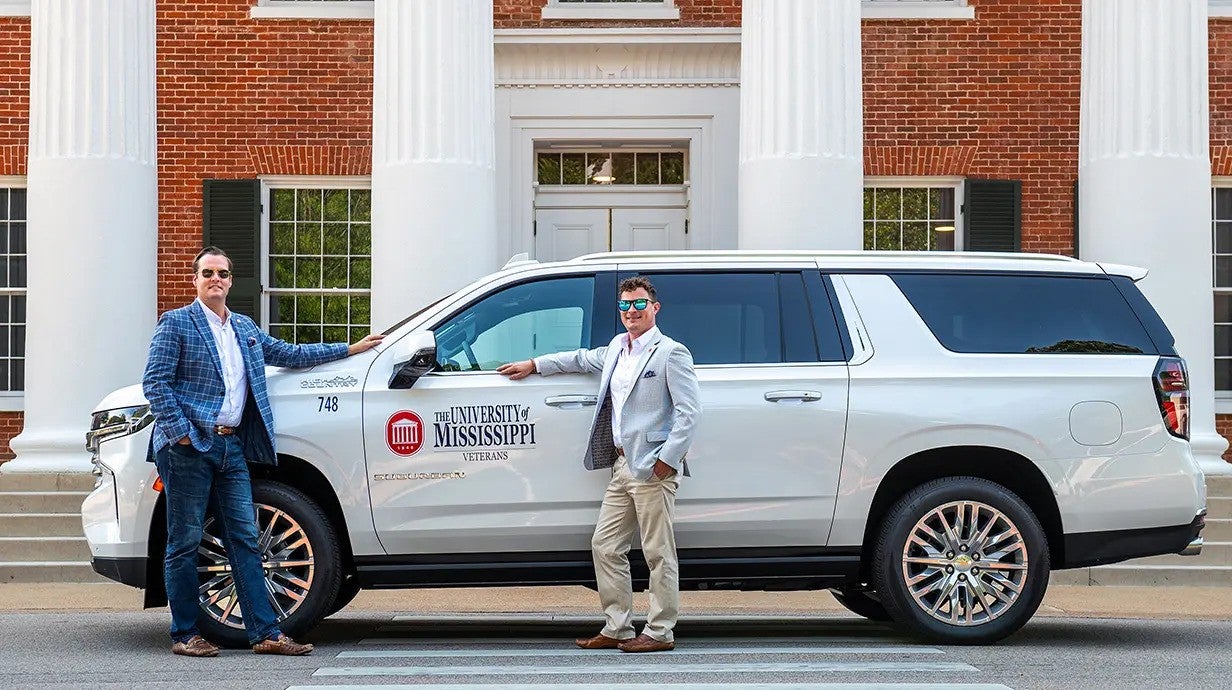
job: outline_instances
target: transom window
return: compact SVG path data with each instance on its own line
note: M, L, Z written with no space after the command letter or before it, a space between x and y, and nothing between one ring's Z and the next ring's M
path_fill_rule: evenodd
M24 390L24 358L26 327L27 250L26 189L14 186L0 186L0 392L20 392Z
M268 275L266 281L268 331L274 336L295 343L357 341L370 331L371 275L371 192L369 188L325 188L288 187L269 189Z
M681 150L632 150L623 148L579 151L539 151L536 156L538 184L544 185L683 185L687 179L686 160L685 152Z
M1225 398L1232 398L1232 179L1217 184L1212 191L1212 205L1214 316L1215 389Z
M868 250L951 251L960 247L956 209L957 184L931 186L891 180L866 181L863 203L864 233L863 248Z

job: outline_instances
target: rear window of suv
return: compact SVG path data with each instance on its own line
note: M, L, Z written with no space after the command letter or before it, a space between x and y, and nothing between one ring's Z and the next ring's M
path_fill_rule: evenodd
M952 351L966 353L1093 354L1157 354L1157 349L1141 322L1112 281L1102 277L1030 276L975 274L896 274L891 277L942 345Z

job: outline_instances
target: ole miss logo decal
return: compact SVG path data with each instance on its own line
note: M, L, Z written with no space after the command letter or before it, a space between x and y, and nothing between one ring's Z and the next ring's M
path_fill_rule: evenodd
M410 456L416 453L422 447L424 438L424 425L421 418L414 411L400 411L393 414L386 423L386 439L389 449L394 453L400 456Z

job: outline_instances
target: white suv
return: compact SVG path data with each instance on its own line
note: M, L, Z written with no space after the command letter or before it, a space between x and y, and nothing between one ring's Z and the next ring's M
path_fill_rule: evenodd
M617 332L616 285L630 274L648 275L664 305L657 321L663 331L692 349L704 406L689 459L693 475L679 489L677 524L681 586L686 589L829 589L851 610L941 642L987 643L1011 634L1032 617L1045 591L1050 571L1158 554L1198 552L1205 513L1205 483L1188 444L1188 378L1169 331L1134 284L1146 271L1041 255L757 252L604 253L552 264L518 260L394 325L380 350L306 370L269 371L280 465L252 469L270 596L287 632L297 636L349 602L360 588L594 584L589 542L607 476L581 467L598 381L585 375L534 377L514 383L493 372L500 363L605 343ZM162 605L165 522L161 485L147 456L151 418L138 386L113 392L99 404L88 439L100 481L82 508L96 571L145 590L147 606ZM215 641L243 645L242 620L217 526L210 521L200 553L202 630ZM634 580L647 577L634 553Z

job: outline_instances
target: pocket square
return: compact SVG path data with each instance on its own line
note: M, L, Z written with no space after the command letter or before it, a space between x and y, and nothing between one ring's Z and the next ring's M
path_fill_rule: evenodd
M653 370L649 370L641 377L644 379L653 378L657 376L656 372Z

